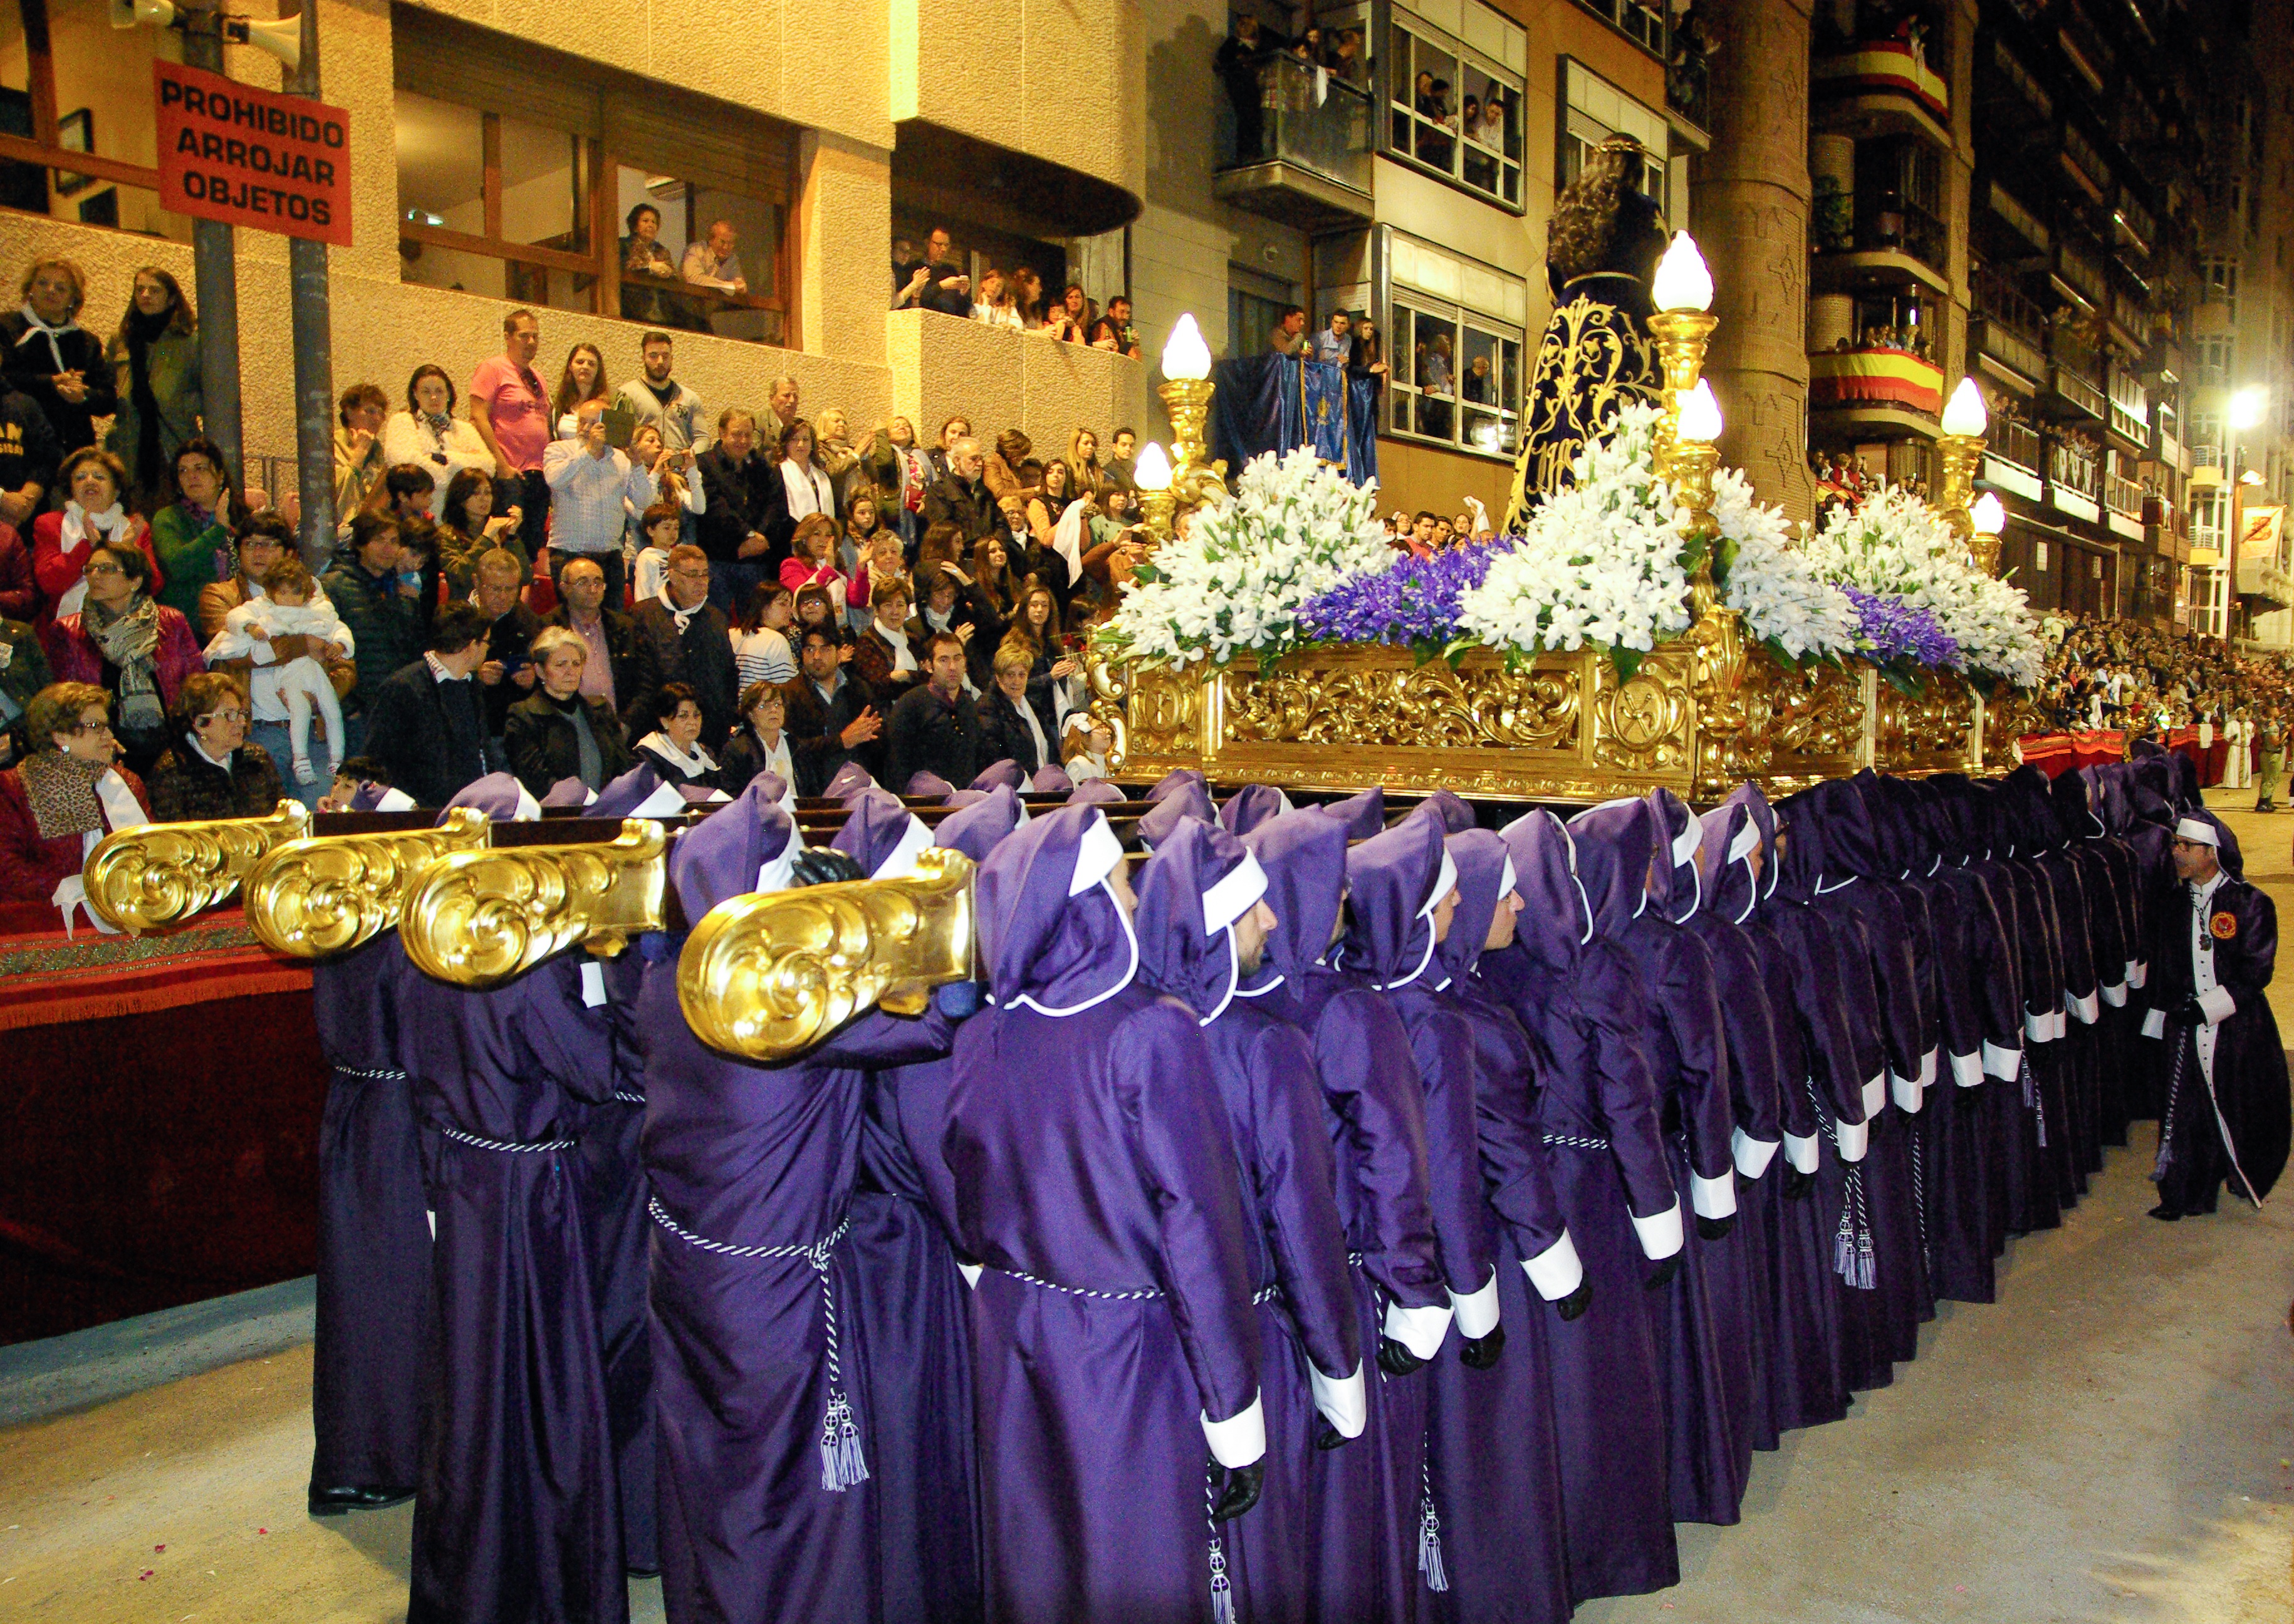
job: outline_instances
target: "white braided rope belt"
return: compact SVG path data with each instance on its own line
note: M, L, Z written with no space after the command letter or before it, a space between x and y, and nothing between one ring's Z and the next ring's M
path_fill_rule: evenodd
M445 1139L474 1148L503 1153L537 1153L560 1151L575 1149L579 1141L571 1138L548 1141L528 1142L501 1141L474 1135L449 1126L442 1126L437 1130Z
M367 1069L338 1065L332 1068L336 1075L363 1081L377 1082L406 1080L408 1074L403 1070L392 1068Z

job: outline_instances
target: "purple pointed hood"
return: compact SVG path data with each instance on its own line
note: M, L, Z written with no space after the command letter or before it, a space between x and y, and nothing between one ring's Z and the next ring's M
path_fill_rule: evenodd
M1239 837L1247 834L1258 826L1293 809L1286 795L1274 785L1253 783L1240 789L1219 809L1218 820L1222 827Z
M929 770L923 770L913 775L906 786L899 789L899 794L905 798L934 801L940 801L956 787L947 779Z
M981 794L979 799L958 812L943 818L932 832L935 845L961 852L976 864L984 861L987 853L1023 823L1026 811L1017 794L1007 787Z
M1576 963L1594 929L1590 905L1575 873L1575 853L1572 835L1556 814L1539 808L1509 824L1500 834L1513 861L1516 884L1525 905L1517 924L1517 946L1532 962L1554 973L1567 973Z
M1208 794L1200 783L1181 783L1155 800L1148 811L1138 820L1138 838L1151 849L1159 847L1183 822L1216 823L1216 815Z
M502 772L483 776L462 787L441 811L435 824L443 826L453 809L467 808L478 809L494 822L520 822L539 820L541 805L514 775Z
M1375 787L1348 798L1323 804L1318 809L1322 815L1337 820L1346 829L1350 840L1365 840L1380 832L1385 824L1385 806L1382 788Z
M793 861L802 843L792 818L759 782L754 780L731 804L679 833L669 853L669 878L678 895L688 928L724 901L749 893L775 891L787 887Z
M1016 791L1027 786L1027 775L1015 760L1006 757L991 764L976 774L968 787L983 791L1007 786Z
M1657 788L1646 798L1657 822L1659 835L1664 845L1653 866L1649 889L1653 902L1664 918L1680 923L1693 916L1702 906L1703 878L1696 865L1696 854L1703 839L1702 826L1688 804L1670 789Z
M1115 804L1124 802L1127 798L1121 787L1103 778L1091 778L1076 784L1069 795L1069 805Z
M1297 984L1327 953L1343 906L1347 846L1346 830L1314 808L1287 813L1258 825L1243 837L1243 845L1257 857L1270 881L1266 897L1278 921L1269 936L1264 969L1248 986L1260 991L1280 979Z
M1763 858L1760 891L1762 899L1774 894L1777 883L1776 838L1778 823L1777 812L1758 785L1747 781L1730 792L1723 805L1742 805L1759 831Z
M869 788L876 787L873 776L858 762L848 760L835 774L825 789L824 795L826 799L845 800Z
M986 799L988 792L978 789L967 788L955 791L942 800L941 805L953 808L967 808Z
M1517 889L1515 867L1507 843L1494 832L1476 827L1446 835L1444 847L1455 872L1459 900L1449 931L1436 950L1436 965L1430 974L1442 987L1471 975L1484 951L1501 899Z
M1025 787L1030 792L1037 793L1070 793L1075 786L1073 781L1062 767L1055 763L1047 763L1037 771Z
M1584 888L1598 933L1615 938L1648 908L1652 857L1659 851L1662 841L1655 810L1643 799L1612 801L1575 815L1567 825L1577 852L1577 875Z
M1184 786L1191 784L1208 795L1208 779L1200 770L1194 768L1177 768L1167 774L1146 792L1144 799L1149 801L1159 801Z
M1446 833L1455 834L1476 828L1478 820L1473 809L1453 792L1444 788L1428 794L1414 810L1422 812L1431 808L1432 815L1441 817Z
M1382 988L1398 987L1417 981L1431 963L1435 944L1431 913L1455 883L1455 865L1444 848L1444 835L1438 817L1411 817L1347 849L1346 870L1351 900L1349 929L1341 947L1344 967L1363 973Z
M1832 780L1813 786L1794 800L1796 830L1803 821L1813 821L1820 826L1823 866L1818 886L1819 894L1839 889L1859 878L1896 878L1894 871L1882 876L1882 861L1869 813L1861 791L1850 780Z
M1772 868L1777 877L1769 893L1781 902L1804 904L1814 902L1825 869L1826 852L1823 829L1803 794L1789 799L1777 808L1779 829L1771 844Z
M638 816L668 817L682 816L686 804L682 797L666 789L658 771L647 760L643 760L604 786L588 809L588 815L596 817L624 817Z
M1091 807L1070 807L1037 817L997 845L980 866L975 888L979 936L992 997L1002 1006L1027 1005L1050 1016L1073 1014L1116 995L1135 977L1139 954L1131 923L1105 879L1125 857L1103 812Z
M1864 768L1849 780L1864 806L1867 822L1871 831L1875 861L1874 878L1890 881L1924 874L1927 865L1916 849L1916 841L1902 816L1901 804L1894 792L1897 781L1883 778L1869 768Z
M1734 923L1748 920L1757 905L1759 886L1753 865L1753 857L1762 846L1760 830L1745 803L1728 801L1704 815L1698 824L1704 875L1701 906L1705 914Z
M850 801L847 820L831 841L831 848L852 857L873 879L899 878L914 873L917 855L932 846L931 831L895 797L880 789L870 789Z
M584 808L592 800L593 794L580 778L568 776L556 781L541 799L540 804L544 809L574 808Z
M1259 862L1237 837L1213 824L1192 822L1180 824L1137 873L1135 882L1141 978L1189 1005L1205 1025L1224 1011L1236 991L1240 970L1232 926L1267 893L1268 879Z

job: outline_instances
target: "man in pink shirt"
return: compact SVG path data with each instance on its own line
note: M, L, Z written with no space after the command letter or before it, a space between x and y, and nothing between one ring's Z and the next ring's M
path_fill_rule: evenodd
M514 488L496 491L497 511L506 500L515 500L523 510L519 533L530 556L539 560L546 539L550 492L543 473L543 453L551 435L549 401L542 383L532 367L539 347L539 321L531 310L519 308L504 318L505 352L480 364L473 377L468 396L470 420L496 459L496 477Z

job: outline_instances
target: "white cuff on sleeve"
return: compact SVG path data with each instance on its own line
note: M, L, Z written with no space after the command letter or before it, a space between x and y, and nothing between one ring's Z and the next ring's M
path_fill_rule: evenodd
M1949 1065L1955 1083L1961 1087L1977 1086L1984 1080L1985 1069L1981 1052L1972 1052L1964 1055L1956 1054L1949 1057Z
M1485 1286L1466 1295L1451 1293L1454 1323L1461 1336L1469 1341L1478 1341L1496 1328L1501 1315L1497 1271L1493 1265Z
M2124 1007L2127 1000L2128 987L2126 981L2103 987L2100 990L2100 997L2103 1003L2114 1008Z
M1884 1070L1862 1085L1862 1100L1864 1117L1868 1121L1877 1116L1884 1108L1887 1101L1889 1074Z
M2068 1035L2069 1023L2068 1017L2063 1010L2059 1009L2050 1011L2053 1037L2059 1041L2063 1039Z
M1733 1216L1737 1209L1733 1169L1714 1178L1707 1178L1692 1173L1690 1178L1692 1210L1700 1217L1716 1220Z
M1522 1265L1533 1289L1543 1301L1553 1302L1569 1296L1583 1282L1584 1270L1571 1238L1565 1229L1560 1238L1535 1256L1523 1260Z
M1918 1079L1923 1092L1935 1084L1939 1072L1940 1049L1939 1045L1932 1049L1923 1057Z
M1741 1127L1732 1133L1732 1157L1737 1172L1748 1181L1756 1181L1762 1177L1778 1147L1777 1141L1764 1141L1750 1137Z
M1680 1202L1677 1198L1665 1211L1649 1217L1631 1216L1631 1222L1645 1257L1651 1261L1661 1261L1680 1251L1684 1243L1684 1228Z
M1908 1079L1891 1073L1890 1076L1891 1093L1895 1104L1908 1114L1916 1114L1924 1104L1924 1084L1921 1079Z
M2129 960L2127 963L2127 983L2129 987L2139 989L2147 983L2147 961Z
M976 1288L980 1279L984 1272L984 1266L977 1263L959 1262L957 1267L968 1288Z
M2024 1019L2024 1032L2027 1041L2034 1043L2046 1043L2053 1040L2054 1035L2052 1013L2044 1011L2037 1014L2027 1012Z
M2218 987L2200 995L2198 1001L2210 1025L2217 1025L2235 1012L2237 1007L2233 998L2227 988Z
M1785 1151L1789 1165L1805 1176L1812 1176L1818 1172L1819 1165L1819 1141L1816 1136L1802 1137L1786 1133L1784 1139Z
M1308 1360L1308 1368L1314 1405L1341 1437L1353 1440L1363 1432L1366 1423L1366 1384L1363 1364L1359 1360L1353 1373L1340 1379L1326 1376Z
M1391 1301L1387 1306L1382 1334L1400 1344L1420 1360L1431 1360L1438 1352L1450 1327L1452 1311L1447 1304L1434 1304L1409 1309Z
M1224 1468L1234 1469L1253 1465L1265 1456L1266 1446L1265 1415L1261 1395L1255 1393L1251 1402L1236 1415L1223 1421L1213 1421L1205 1412L1201 1417L1202 1428L1213 1458Z
M2012 1080L2019 1076L2021 1058L2020 1047L2003 1047L1986 1039L1981 1051L1983 1070L1988 1076L2003 1080Z
M2097 994L2092 993L2081 998L2066 994L2065 1009L2083 1024L2093 1025L2099 1019L2100 1003Z
M2144 1037L2155 1039L2163 1037L2165 1027L2164 1011L2154 1008L2146 1014L2140 1032Z
M1869 1124L1849 1124L1843 1122L1836 1124L1835 1137L1842 1160L1853 1163L1861 1161L1868 1149Z

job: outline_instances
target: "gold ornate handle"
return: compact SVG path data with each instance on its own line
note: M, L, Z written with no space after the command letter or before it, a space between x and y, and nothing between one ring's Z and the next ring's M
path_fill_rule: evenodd
M177 924L229 898L270 849L305 832L311 815L299 802L282 799L272 814L264 817L143 824L110 833L94 849L83 870L88 904L101 919L131 937Z
M631 818L611 842L457 852L431 860L415 877L400 917L401 938L411 960L427 975L452 985L480 988L498 986L576 944L602 957L618 954L632 934L663 929L668 835L658 821Z
M295 958L318 958L349 951L397 924L409 884L427 862L452 852L484 848L491 839L491 824L483 812L465 808L453 809L443 826L393 832L309 837L278 846L256 866L247 882L247 916L256 936L272 951Z
M677 978L680 1005L692 1031L714 1048L752 1060L775 1064L797 1057L856 1014L875 1006L907 1014L922 1012L931 987L972 977L972 864L957 851L932 850L921 854L915 876L899 880L859 881L736 897L712 909L694 930L680 956Z

